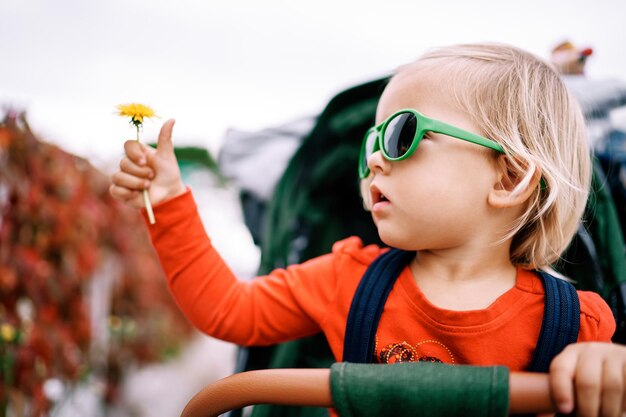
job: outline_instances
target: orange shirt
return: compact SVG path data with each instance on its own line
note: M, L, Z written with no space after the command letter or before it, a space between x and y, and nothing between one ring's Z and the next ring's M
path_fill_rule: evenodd
M157 223L148 228L166 274L169 288L180 308L196 327L211 336L243 345L268 345L324 331L337 362L342 359L343 341L348 312L359 281L369 265L384 249L374 245L364 247L360 239L352 237L336 243L331 253L285 269L277 269L270 274L250 281L238 281L213 247L205 232L192 196L189 192L154 207ZM525 370L530 363L540 333L544 304L544 291L540 278L531 271L518 269L517 284L484 310L454 311L438 308L427 300L414 281L409 267L402 272L391 291L381 317L376 337L376 359L383 363L402 361L427 360L476 365L504 365L515 371ZM579 291L581 311L579 341L609 341L615 329L615 322L608 306L597 293Z

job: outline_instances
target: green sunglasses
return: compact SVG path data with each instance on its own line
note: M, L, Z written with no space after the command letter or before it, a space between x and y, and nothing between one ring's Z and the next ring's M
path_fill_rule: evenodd
M504 153L504 150L501 145L491 140L437 120L429 118L412 109L404 109L396 112L380 124L369 129L366 133L362 143L359 159L359 175L362 180L371 174L367 162L372 154L380 149L384 157L390 161L397 161L405 159L412 155L418 147L419 143L426 132L439 133L477 144Z

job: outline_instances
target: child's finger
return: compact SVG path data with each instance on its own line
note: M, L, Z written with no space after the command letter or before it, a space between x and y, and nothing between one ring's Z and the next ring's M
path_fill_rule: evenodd
M127 156L132 161L136 164L141 165L145 165L147 161L147 157L146 153L145 144L144 146L139 142L135 140L127 140L124 144L124 149Z
M143 178L150 179L154 177L154 171L150 167L146 166L141 166L134 163L128 158L123 158L120 162L120 168L122 172L125 172L135 176Z
M615 362L611 362L610 360L605 360L603 365L602 376L601 408L603 417L617 417L622 414L623 400L624 377L623 374L623 363L616 366Z
M130 190L126 188L117 186L113 183L109 188L109 192L113 198L125 202L127 202L136 198L139 196L139 192L134 190Z
M550 382L550 389L553 403L557 406L559 413L568 414L572 412L574 408L574 377L576 370L577 351L566 348L562 353L555 357L550 366L549 380Z
M170 154L174 154L174 146L172 142L172 135L173 127L175 123L175 119L168 119L163 125L158 136L157 151L161 153Z
M150 181L119 171L112 175L112 181L114 185L132 190L136 190L140 191L148 188L150 184Z
M576 405L577 415L581 417L594 417L598 416L600 408L603 386L602 388L603 378L603 358L601 355L587 354L582 356L578 359L575 379Z

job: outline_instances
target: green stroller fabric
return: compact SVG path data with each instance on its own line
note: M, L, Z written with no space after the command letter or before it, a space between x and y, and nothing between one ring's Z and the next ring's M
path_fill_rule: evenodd
M388 365L376 365L353 364L342 362L331 366L331 393L337 411L341 417L420 416L452 417L463 416L473 416L498 417L507 415L509 403L509 370L505 367L477 367L423 362Z
M594 159L594 169L590 194L583 219L583 224L559 263L555 267L573 280L578 289L598 292L615 310L616 304L611 299L616 291L626 280L626 257L624 251L624 241L618 216L604 173L598 162Z

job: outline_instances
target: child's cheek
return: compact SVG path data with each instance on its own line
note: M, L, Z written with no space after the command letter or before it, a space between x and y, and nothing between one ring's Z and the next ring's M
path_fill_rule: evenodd
M370 189L369 189L372 179L371 174L370 176L360 181L360 191L363 203L363 206L366 211L370 211L372 206Z

